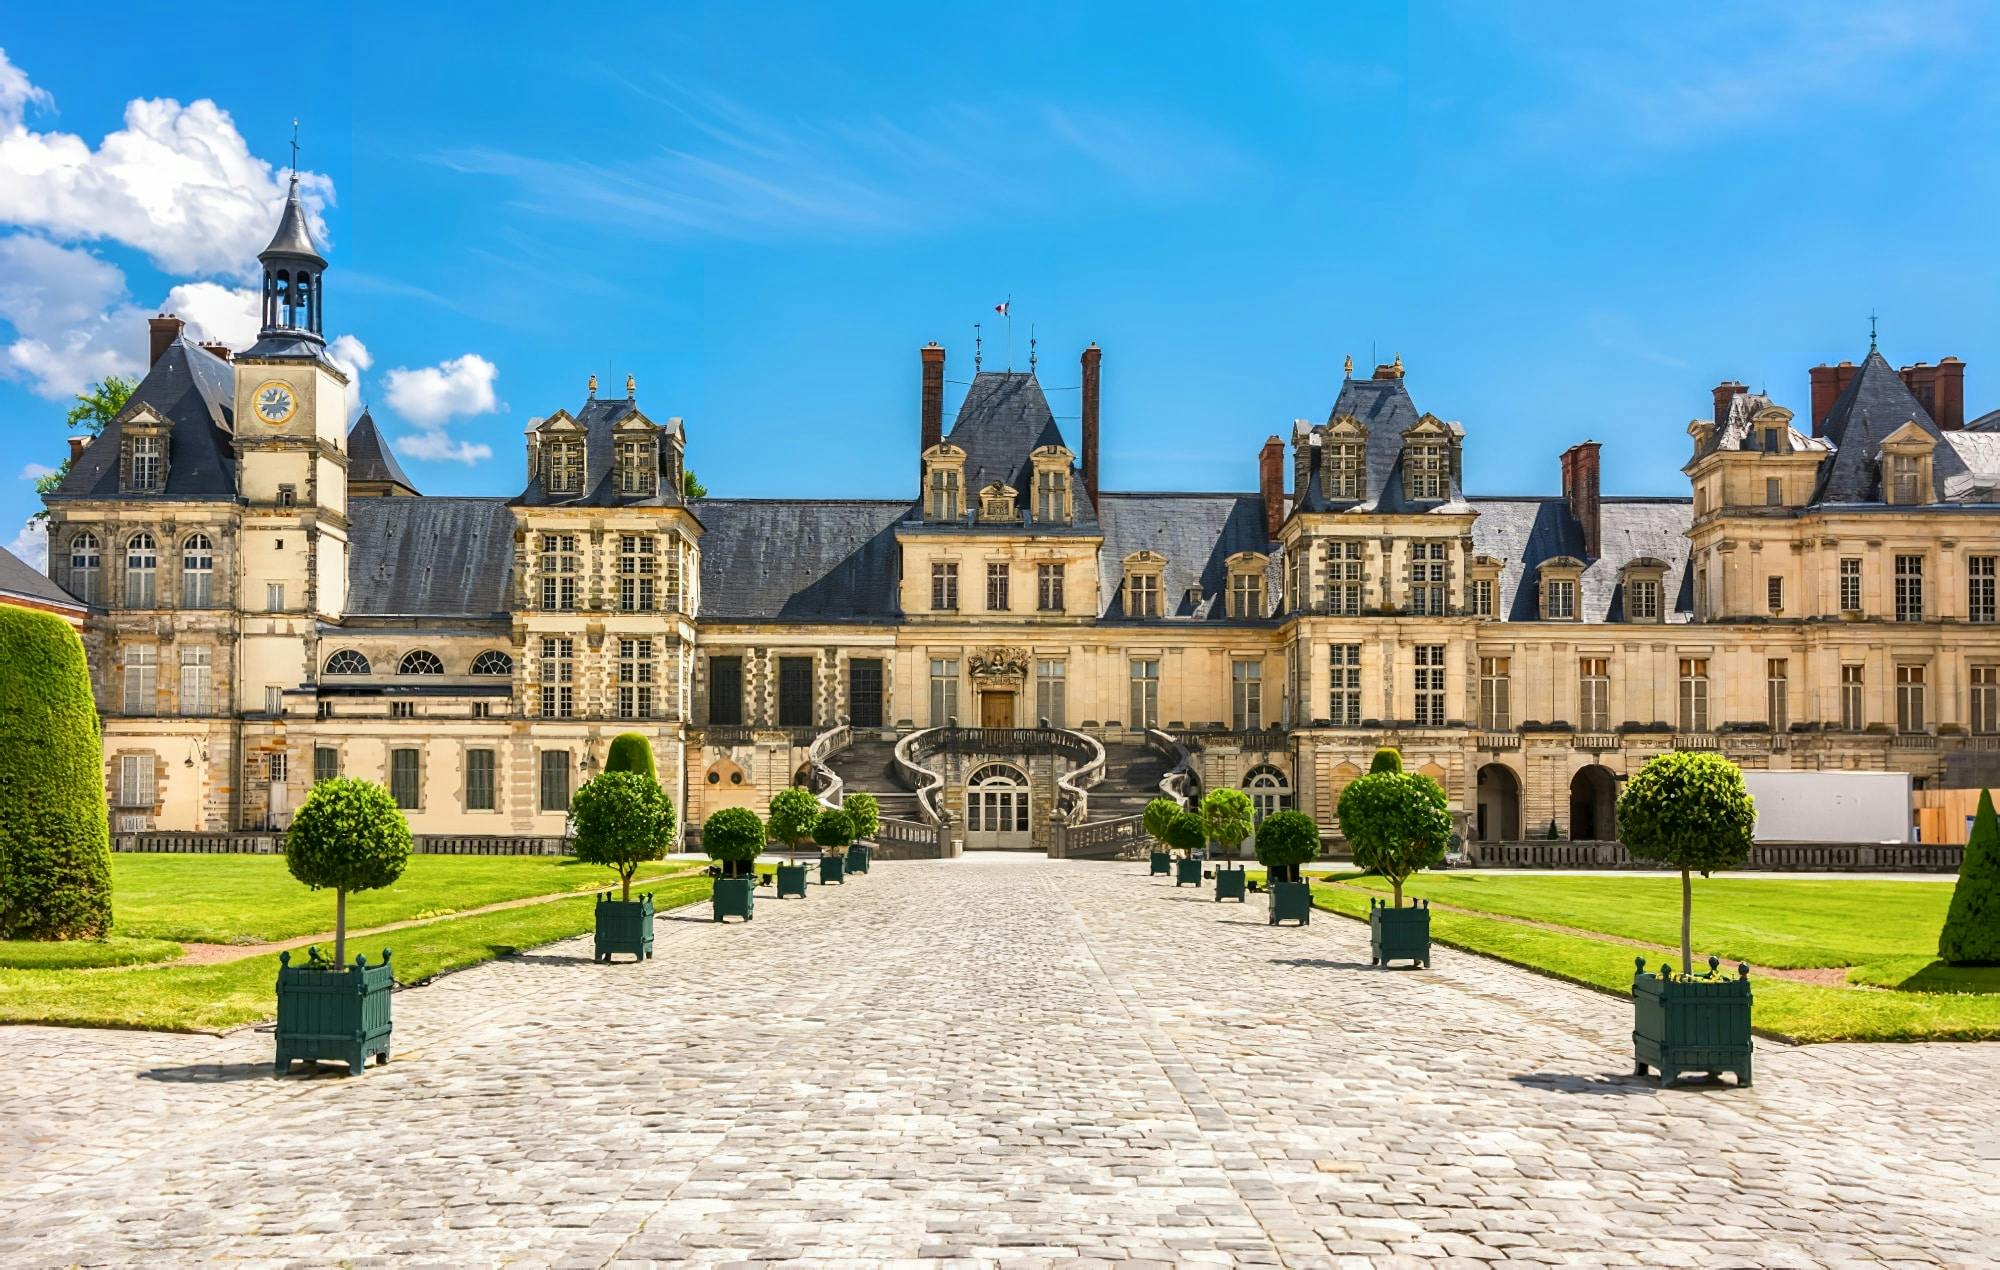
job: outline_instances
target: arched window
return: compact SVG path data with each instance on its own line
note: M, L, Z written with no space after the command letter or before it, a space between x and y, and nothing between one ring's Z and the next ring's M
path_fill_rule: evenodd
M1026 778L1020 770L1009 765L994 763L978 768L968 780L966 789L967 845L974 847L1004 847L1025 845L1029 827L1029 791Z
M472 675L511 676L513 668L512 658L506 652L499 650L486 650L477 655L471 666Z
M182 547L182 606L188 608L206 608L212 605L213 559L212 540L206 534L194 533L184 540Z
M427 650L419 649L406 654L400 662L398 673L406 675L441 675L445 672L441 660L433 653Z
M1244 790L1252 800L1255 820L1260 822L1268 816L1283 808L1290 793L1289 782L1281 772L1269 765L1261 765L1249 771L1244 782Z
M326 661L323 673L327 675L366 675L372 672L368 659L360 652L352 649L341 649L332 654Z
M141 531L129 538L126 553L126 593L125 600L127 608L148 609L155 607L156 600L157 544L151 533Z
M72 539L70 550L70 591L87 603L97 603L100 598L101 572L101 546L98 538L91 532L81 532Z

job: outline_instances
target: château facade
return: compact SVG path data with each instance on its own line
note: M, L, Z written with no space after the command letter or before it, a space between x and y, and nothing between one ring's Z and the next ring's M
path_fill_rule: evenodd
M1965 422L1962 362L1894 368L1872 346L1862 363L1813 368L1809 419L1732 382L1690 427L1689 497L1603 497L1596 441L1561 454L1559 495L1491 498L1464 489L1465 427L1418 408L1400 360L1342 378L1322 422L1298 421L1256 455L1256 488L1229 492L1118 492L1099 485L1100 349L1081 353L1077 444L1061 429L1036 374L977 370L947 431L944 348L923 347L912 497L888 500L683 498L683 421L642 410L631 378L529 428L525 488L487 498L420 494L366 413L349 429L345 377L322 343L323 259L293 190L264 262L263 332L243 351L192 343L173 317L152 318L152 363L129 403L50 496L50 576L88 608L86 639L105 725L106 778L118 830L222 830L282 825L316 779L339 773L383 781L420 833L559 837L571 795L622 731L647 733L676 803L694 821L727 804L758 807L801 773L812 738L841 721L878 740L935 727L1052 729L1129 743L1153 728L1198 742L1201 782L1248 786L1262 809L1298 805L1332 833L1337 794L1385 743L1440 780L1472 838L1610 837L1617 781L1669 748L1717 749L1749 767L1907 771L1922 785L1991 778L2000 752L2000 413Z

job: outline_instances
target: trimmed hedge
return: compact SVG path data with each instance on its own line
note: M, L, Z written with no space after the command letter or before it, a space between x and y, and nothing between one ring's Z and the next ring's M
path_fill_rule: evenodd
M577 860L613 868L621 882L621 900L629 902L631 882L640 864L661 859L671 842L675 824L675 806L650 772L607 770L582 786L574 796L571 810L575 828L572 847Z
M774 795L770 802L766 825L771 839L786 846L788 850L797 851L802 844L812 837L814 826L822 810L818 801L808 790L798 786L789 786Z
M641 733L629 732L614 737L610 747L604 772L628 772L641 774L657 782L657 770L649 739Z
M103 937L112 924L105 758L83 645L68 623L53 615L0 602L0 939L71 939Z
M1939 939L1939 957L1948 963L1960 965L2000 964L2000 831L1990 790L1982 790L1948 913Z
M826 809L820 813L814 821L812 833L813 839L823 850L836 852L849 846L855 839L853 820L846 812L838 809Z
M1319 831L1314 821L1304 813L1294 810L1282 810L1267 816L1257 828L1255 842L1256 857L1267 869L1273 882L1296 882L1300 880L1300 866L1316 858L1321 846Z
M723 865L724 876L732 877L750 876L750 864L761 853L766 841L766 826L753 810L743 807L733 807L719 810L709 816L703 825L702 843L705 853Z
M842 803L842 808L853 822L854 836L858 842L874 838L880 827L879 804L873 795L860 791L845 793Z

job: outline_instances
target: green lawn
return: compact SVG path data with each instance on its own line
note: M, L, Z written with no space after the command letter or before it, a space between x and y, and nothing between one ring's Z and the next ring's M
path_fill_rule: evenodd
M181 955L182 945L170 941L113 935L101 940L45 941L0 941L0 968L49 969L123 966L170 960Z
M268 1019L274 1011L277 956L262 955L206 966L147 966L89 971L0 969L0 1023L40 1023L179 1031L215 1030ZM404 984L587 932L593 927L593 900L581 897L478 915L434 921L350 945L349 953L364 952L373 960L384 944L392 949L396 978ZM706 877L690 876L650 885L661 910L707 899L710 883ZM411 871L423 860L471 862L461 857L415 857ZM583 968L579 972L617 973L617 968Z

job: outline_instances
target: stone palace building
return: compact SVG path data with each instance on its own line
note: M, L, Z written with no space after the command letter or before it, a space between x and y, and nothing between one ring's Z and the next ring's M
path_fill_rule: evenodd
M128 405L51 495L50 577L88 607L86 636L105 724L106 780L118 831L261 829L283 824L315 780L337 772L385 782L420 834L559 837L572 790L599 766L615 733L644 731L687 817L766 799L806 771L813 741L850 721L848 786L891 789L889 743L940 728L910 752L985 756L936 768L939 803L973 846L1036 846L1059 805L1084 821L1136 811L1169 761L1184 760L1193 784L1246 786L1263 809L1293 804L1333 831L1336 795L1385 743L1443 782L1470 838L1610 837L1617 781L1665 749L1715 749L1750 767L1907 771L1923 786L1991 775L2000 739L2000 412L1966 423L1961 361L1895 368L1871 346L1862 362L1812 368L1808 417L1729 382L1688 428L1687 495L1602 497L1596 441L1562 453L1557 495L1489 498L1464 489L1465 427L1419 408L1400 358L1329 387L1324 421L1299 421L1255 455L1255 488L1223 492L1121 492L1100 487L1100 349L1083 350L1076 435L1060 427L1035 373L977 371L947 429L945 349L923 347L909 498L814 500L683 497L683 420L642 409L630 378L550 412L526 432L526 487L480 498L419 492L366 414L348 428L346 380L322 344L325 261L312 241L295 192L265 253L262 337L241 351L191 342L173 317L152 318L151 365ZM1110 759L1098 799L1072 807L1051 787L1096 744Z

